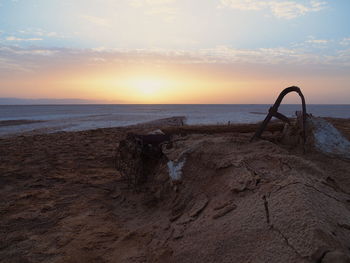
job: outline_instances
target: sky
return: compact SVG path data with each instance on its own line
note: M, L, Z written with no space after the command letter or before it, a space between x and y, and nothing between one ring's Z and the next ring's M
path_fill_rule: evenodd
M4 98L51 99L83 99L109 103L272 103L283 88L297 84L302 90L308 103L350 104L350 1L346 0L184 0L0 0L0 97ZM294 94L285 99L287 103L299 103L299 97Z

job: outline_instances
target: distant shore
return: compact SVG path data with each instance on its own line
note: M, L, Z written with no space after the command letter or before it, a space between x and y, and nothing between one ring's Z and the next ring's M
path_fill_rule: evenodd
M23 125L28 124L39 123L44 122L46 121L34 120L2 120L4 121L0 121L0 127L9 126Z

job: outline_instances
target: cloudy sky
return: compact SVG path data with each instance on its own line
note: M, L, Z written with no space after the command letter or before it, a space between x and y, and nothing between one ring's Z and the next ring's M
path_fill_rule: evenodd
M104 101L114 103L271 103L280 90L288 86L297 85L301 87L309 103L350 103L350 0L269 0L265 1L249 0L0 0L0 97L39 98L77 98ZM287 102L298 102L297 96L291 96Z

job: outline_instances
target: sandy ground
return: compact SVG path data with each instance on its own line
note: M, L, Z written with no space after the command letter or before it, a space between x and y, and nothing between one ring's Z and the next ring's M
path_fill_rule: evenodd
M248 142L252 133L231 132L225 128L219 133L201 131L197 133L192 130L174 138L174 145L167 153L170 159L186 152L186 161L181 182L174 184L169 179L166 162L160 162L149 183L137 191L128 188L114 167L116 147L129 131L143 132L145 128L127 128L102 129L90 131L20 136L0 139L0 262L347 262L350 250L350 160L329 157L315 152L305 153L271 141ZM350 139L350 120L331 120L346 136ZM273 139L275 133L268 136Z

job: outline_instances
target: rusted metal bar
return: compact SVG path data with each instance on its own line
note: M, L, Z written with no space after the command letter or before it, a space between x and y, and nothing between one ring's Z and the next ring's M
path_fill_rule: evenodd
M252 142L255 138L260 138L262 134L266 128L272 117L275 117L287 123L290 123L289 119L285 116L277 111L283 99L288 93L293 92L297 92L300 97L301 97L302 105L302 133L304 144L306 141L306 114L307 116L306 109L306 105L304 96L301 91L299 87L293 86L285 89L281 92L273 106L269 109L269 112L261 125L254 135L251 139Z

